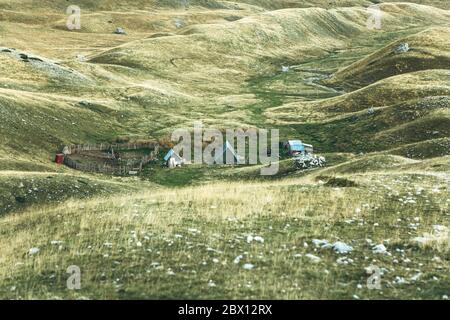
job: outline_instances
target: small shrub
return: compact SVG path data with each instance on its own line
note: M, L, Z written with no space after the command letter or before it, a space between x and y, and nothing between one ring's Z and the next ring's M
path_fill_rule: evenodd
M358 185L358 184L351 180L345 178L341 178L333 177L335 178L330 178L325 184L325 186L332 187L357 187Z

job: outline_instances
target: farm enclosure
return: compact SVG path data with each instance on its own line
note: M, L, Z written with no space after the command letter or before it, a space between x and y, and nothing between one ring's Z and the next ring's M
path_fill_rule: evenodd
M156 143L145 143L141 144L137 143L128 143L126 144L107 144L73 145L67 147L67 153L64 158L64 164L67 166L77 170L117 175L127 175L136 174L142 170L143 166L156 159L159 151L159 145Z

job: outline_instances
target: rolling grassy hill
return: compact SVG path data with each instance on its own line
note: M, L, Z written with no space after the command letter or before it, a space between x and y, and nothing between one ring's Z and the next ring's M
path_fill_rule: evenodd
M3 257L0 272L2 283L0 290L3 297L14 298L188 298L339 298L349 299L355 295L362 298L428 298L439 299L448 291L448 240L431 238L424 244L416 243L413 238L433 231L432 225L446 224L444 182L438 177L397 172L390 173L351 175L359 187L334 188L297 179L274 184L236 182L147 193L124 197L104 198L84 202L72 201L56 207L29 210L2 218L1 240ZM383 277L384 290L368 290L365 286L367 276L364 270L373 260L385 269ZM311 241L318 238L349 243L355 250L346 258L330 249L318 249ZM70 291L65 288L65 266L75 265L82 267L82 290ZM371 248L383 242L391 255L374 253ZM262 237L263 242L247 240L250 235ZM26 254L29 248L40 248L37 254ZM244 268L244 264L252 264L251 271ZM420 273L419 280L409 280ZM406 283L400 283L399 278L405 279ZM36 233L27 232L32 227ZM417 293L418 284L422 290Z
M406 73L422 70L433 69L448 69L450 62L450 43L448 40L448 34L450 30L446 28L438 29L433 28L396 41L362 60L354 63L333 74L332 78L326 80L325 83L333 85L338 84L341 86L351 85L355 87L359 87L366 86L379 80L396 75ZM395 49L402 44L408 44L410 51L403 53L396 53Z
M424 298L439 299L450 293L448 233L437 233L436 229L449 228L450 80L449 47L450 13L444 1L421 1L383 2L380 6L383 13L382 30L368 30L366 7L374 1L271 1L190 1L187 9L181 1L76 1L82 10L82 29L70 31L65 27L67 1L0 1L0 267L0 298L276 298L307 299ZM282 139L297 138L314 145L316 152L327 156L327 168L296 170L291 159L282 158L277 176L260 177L260 166L218 167L195 165L169 170L157 163L149 165L138 177L115 177L85 173L53 164L54 152L62 145L72 143L113 142L122 139L159 139L166 142L175 128L190 128L196 119L216 128L278 128ZM371 263L381 266L383 290L366 290L366 269ZM68 291L65 286L67 266L79 265L82 271L82 291ZM318 239L346 242L354 251L344 255L316 245ZM409 51L395 54L395 48L408 42ZM385 245L387 253L375 253L374 245ZM118 26L126 29L126 35L113 34Z

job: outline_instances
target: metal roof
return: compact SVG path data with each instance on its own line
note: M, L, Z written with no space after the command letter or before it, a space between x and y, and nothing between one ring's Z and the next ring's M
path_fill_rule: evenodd
M288 143L291 151L304 151L305 149L304 144L299 140L289 140Z
M164 161L168 161L171 157L173 157L178 161L180 161L184 159L177 153L172 149L170 150L169 151L164 158Z

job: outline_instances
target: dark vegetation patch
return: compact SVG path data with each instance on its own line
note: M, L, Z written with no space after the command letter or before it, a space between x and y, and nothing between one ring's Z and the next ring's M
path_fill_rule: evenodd
M53 175L27 175L15 177L9 177L6 179L0 179L0 216L4 214L12 211L24 209L32 205L43 204L58 203L66 200L70 198L76 198L83 199L97 195L107 195L116 192L123 192L131 188L121 184L113 183L86 178L82 178L75 176L51 174Z
M324 185L328 187L358 187L357 183L349 179L340 177L319 176L315 179L318 180L326 181Z

